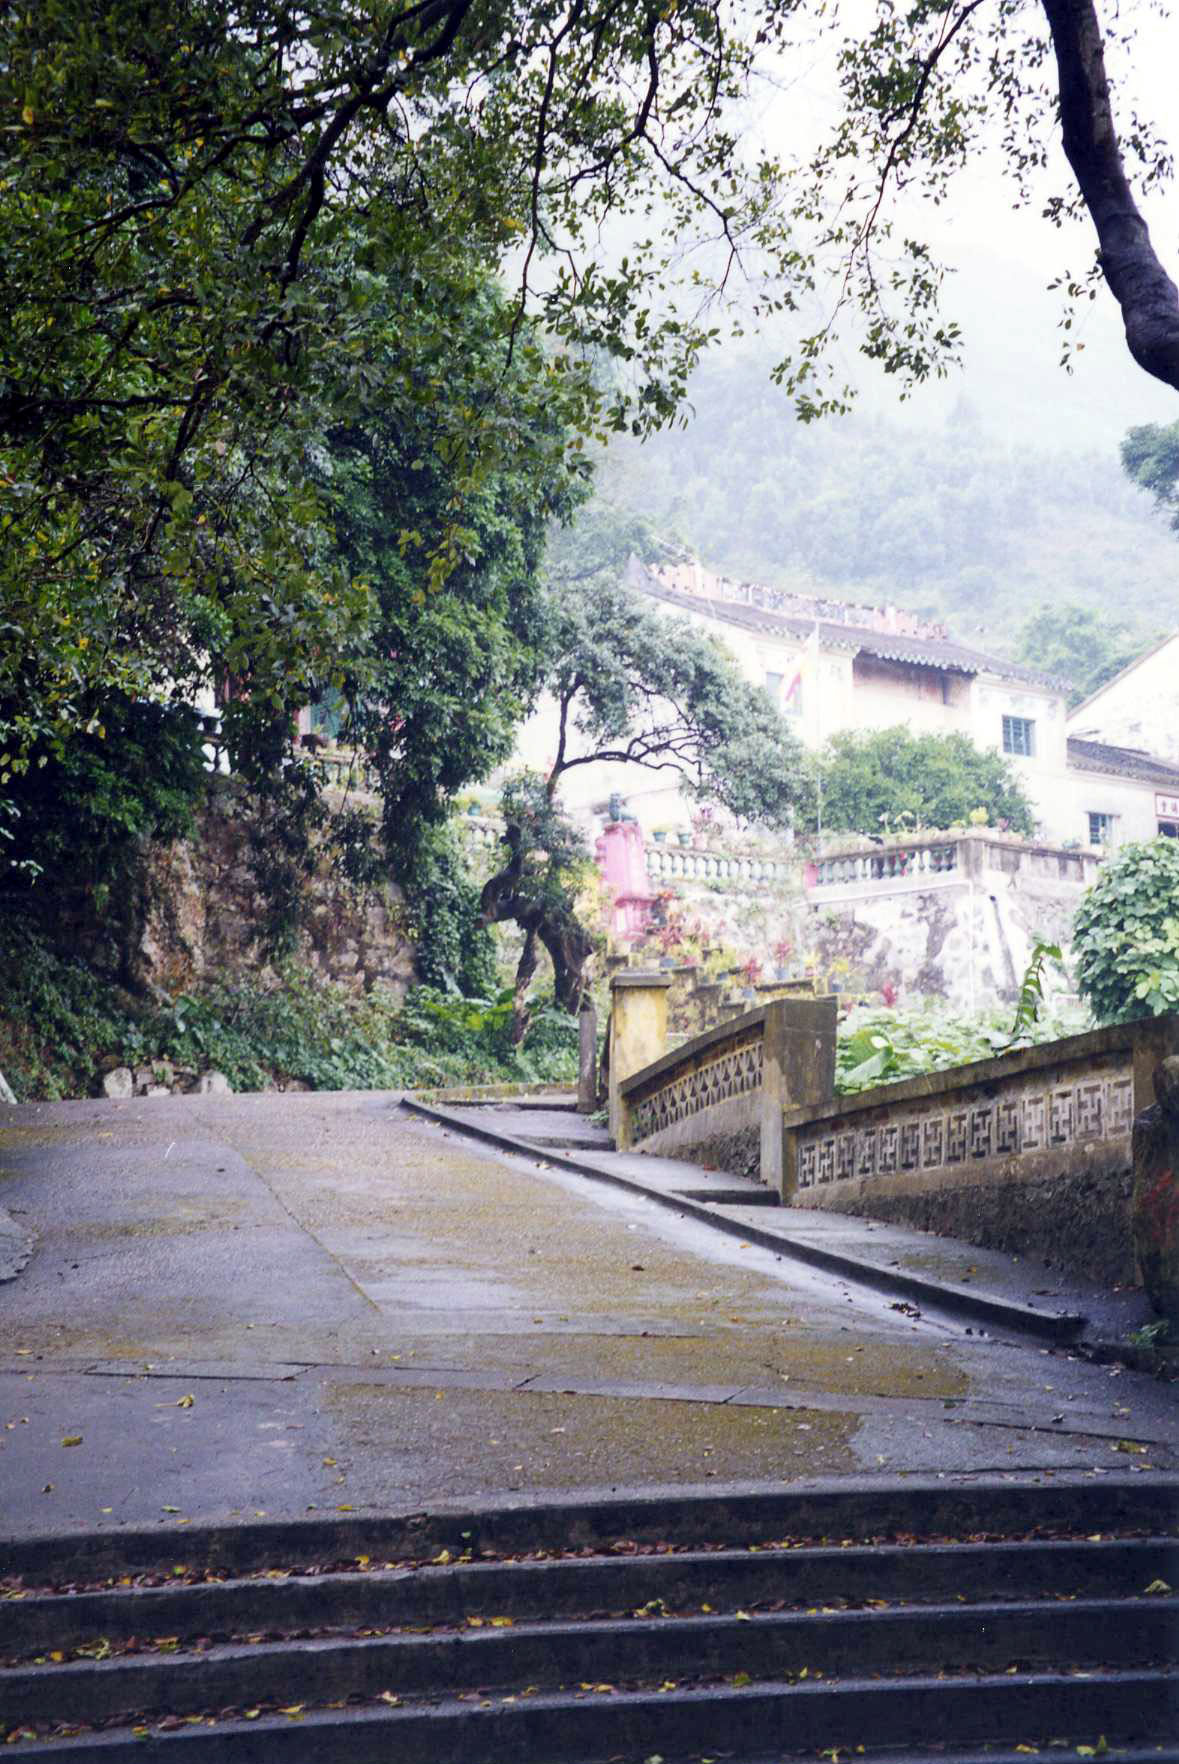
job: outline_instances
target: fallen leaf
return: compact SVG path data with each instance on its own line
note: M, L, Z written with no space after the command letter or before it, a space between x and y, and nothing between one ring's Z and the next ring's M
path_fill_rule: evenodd
M83 1436L79 1435L70 1435L62 1438L61 1443L62 1447L75 1447L83 1444Z
M1160 1578L1156 1578L1144 1588L1145 1594L1159 1596L1169 1594L1173 1590L1167 1582Z
M191 1409L194 1405L195 1399L192 1394L187 1394L177 1401L175 1406L182 1409Z
M401 1701L400 1697L386 1690L379 1695L379 1700L390 1706L399 1706Z

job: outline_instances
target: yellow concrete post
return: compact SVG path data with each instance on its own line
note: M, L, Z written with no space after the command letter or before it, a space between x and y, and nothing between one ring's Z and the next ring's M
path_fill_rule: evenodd
M671 976L664 973L623 970L611 979L611 1015L609 1061L609 1113L610 1131L618 1150L628 1149L632 1142L630 1116L619 1088L625 1080L663 1055L667 1044L668 998Z
M794 1162L784 1117L788 1110L805 1104L830 1101L834 1094L834 1069L837 1014L837 999L831 996L811 999L797 998L775 1000L767 1006L763 1052L760 1177L767 1186L778 1189L784 1204L792 1200L795 1183Z

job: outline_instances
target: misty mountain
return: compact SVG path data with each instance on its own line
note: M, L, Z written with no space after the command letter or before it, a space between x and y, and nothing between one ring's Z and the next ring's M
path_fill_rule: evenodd
M684 428L668 431L645 443L613 443L600 470L601 489L610 499L648 517L662 537L681 541L719 572L853 600L890 601L945 620L958 638L1005 651L1016 647L1020 625L1042 604L1076 603L1125 622L1146 638L1179 622L1179 543L1144 492L1126 481L1116 455L1120 434L1111 436L1108 452L1060 453L1044 443L999 434L962 398L928 428L915 425L910 411L859 414L803 426L794 419L790 401L769 379L769 359L762 349L721 351L700 370L691 388L694 416Z

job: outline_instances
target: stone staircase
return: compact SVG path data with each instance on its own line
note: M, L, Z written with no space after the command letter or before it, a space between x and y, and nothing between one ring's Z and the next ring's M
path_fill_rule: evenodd
M905 1481L793 1490L586 1500L437 1516L106 1535L19 1543L0 1556L0 1733L14 1756L113 1761L162 1755L221 1764L346 1760L352 1764L639 1764L855 1755L1021 1761L1030 1752L1179 1761L1179 1483L1143 1477Z

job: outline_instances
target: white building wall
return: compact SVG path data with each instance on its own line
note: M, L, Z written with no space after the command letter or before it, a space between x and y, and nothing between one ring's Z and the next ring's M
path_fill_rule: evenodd
M1069 735L1138 749L1179 763L1179 633L1175 633L1085 701L1069 716Z
M901 725L916 733L966 733L981 749L998 751L1013 764L1032 802L1041 836L1054 843L1089 845L1089 813L1115 816L1113 843L1154 837L1158 829L1154 783L1079 769L1068 762L1067 737L1079 733L1062 692L990 673L971 676L868 656L837 648L816 650L814 643L724 624L701 611L667 607L651 603L664 617L690 621L723 645L748 681L770 689L792 730L805 745L814 749L842 730L865 732ZM561 797L571 812L588 821L616 791L645 828L688 829L694 805L681 794L675 774L620 764L592 764L566 773ZM1151 750L1162 754L1179 747L1179 635L1151 657L1143 704L1157 743L1169 731L1171 747L1155 744ZM521 732L514 763L547 772L556 754L558 729L555 702L545 699ZM1033 731L1032 752L1025 756L1004 751L1004 717L1015 718ZM1104 727L1094 738L1111 741L1117 706L1129 713L1130 677L1109 702ZM801 689L790 697L790 684L801 675ZM1114 687L1089 702L1094 708Z

